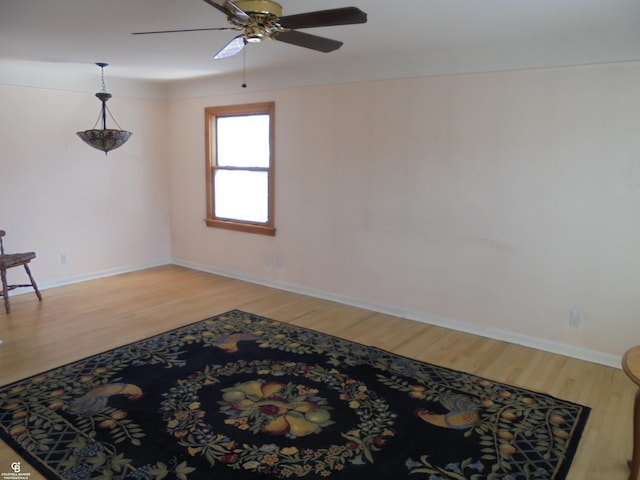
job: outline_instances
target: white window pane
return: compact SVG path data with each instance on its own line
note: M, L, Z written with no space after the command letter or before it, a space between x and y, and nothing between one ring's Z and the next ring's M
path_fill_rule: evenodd
M269 132L269 115L246 115L242 116L217 117L217 164L221 166L256 167L268 167L270 159Z
M215 199L215 217L261 223L268 223L268 172L236 171L217 170L214 177Z

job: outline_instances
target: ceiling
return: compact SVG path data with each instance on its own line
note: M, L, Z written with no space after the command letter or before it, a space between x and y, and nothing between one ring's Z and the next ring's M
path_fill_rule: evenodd
M55 72L99 72L93 64L99 61L111 64L105 76L176 83L196 79L228 79L237 88L243 81L243 61L246 65L247 83L269 86L292 86L435 75L634 61L640 61L640 0L282 0L284 15L347 6L356 6L368 13L368 23L311 29L304 31L344 41L342 49L326 54L270 40L247 47L246 54L214 61L212 56L237 33L230 31L213 31L134 36L132 32L155 30L228 26L223 14L202 0L0 0L0 73L43 67L55 77Z

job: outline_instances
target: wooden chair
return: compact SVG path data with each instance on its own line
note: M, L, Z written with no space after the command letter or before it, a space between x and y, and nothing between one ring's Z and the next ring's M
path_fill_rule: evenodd
M0 273L2 284L2 291L0 296L4 297L5 309L7 313L10 313L9 297L8 292L16 288L23 287L31 287L34 289L39 301L42 301L42 297L38 289L35 281L28 266L29 262L36 257L36 253L32 252L9 254L5 254L2 240L6 233L4 230L0 230ZM7 269L23 265L30 280L31 284L24 284L8 285L7 280Z

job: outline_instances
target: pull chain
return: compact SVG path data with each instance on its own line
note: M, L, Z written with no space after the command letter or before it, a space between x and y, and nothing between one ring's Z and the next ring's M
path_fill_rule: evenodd
M243 50L243 79L242 88L247 88L246 79L246 51L247 49L245 44L245 48Z

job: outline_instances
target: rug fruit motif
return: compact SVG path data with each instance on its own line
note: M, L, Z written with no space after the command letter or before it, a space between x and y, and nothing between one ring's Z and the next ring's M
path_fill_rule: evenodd
M589 413L589 408L546 395L415 360L289 324L235 310L78 361L0 388L0 435L25 460L48 479L152 480L257 479L350 479L483 480L565 479Z

